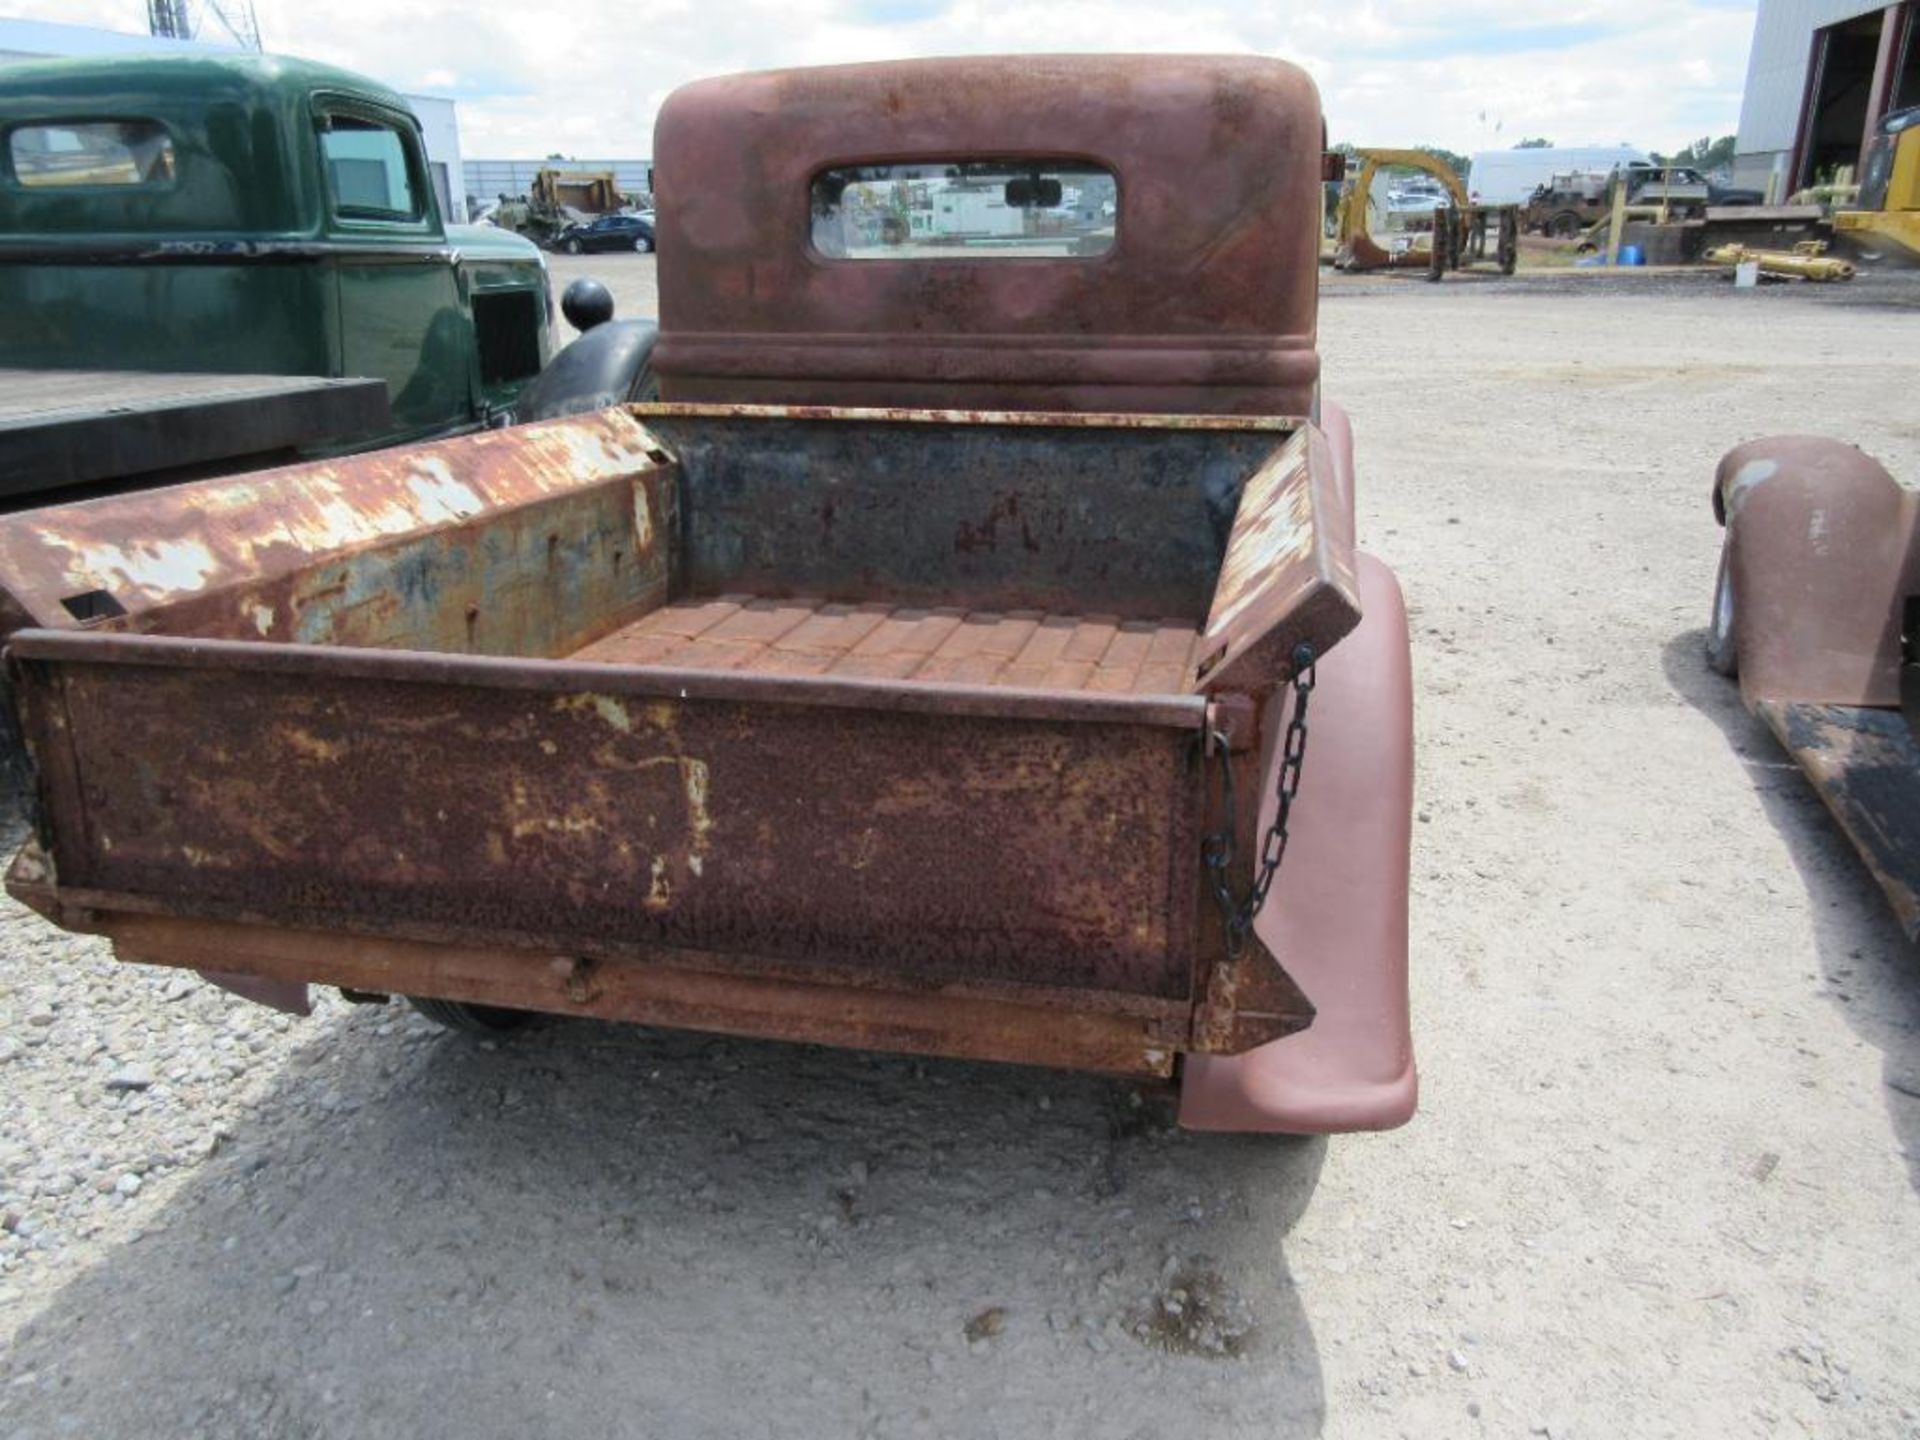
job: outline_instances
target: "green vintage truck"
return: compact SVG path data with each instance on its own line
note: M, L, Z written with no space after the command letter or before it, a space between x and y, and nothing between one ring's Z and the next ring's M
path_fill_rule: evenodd
M653 330L637 321L609 327L552 373L552 292L542 256L530 242L491 227L448 225L439 212L418 124L400 95L354 74L308 62L264 56L141 57L0 66L0 367L0 506L139 476L150 482L455 433L592 407L636 396Z

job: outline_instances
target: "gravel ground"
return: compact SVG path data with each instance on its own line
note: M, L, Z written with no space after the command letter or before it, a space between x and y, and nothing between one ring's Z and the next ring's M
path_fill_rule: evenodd
M1414 611L1421 753L1414 879L1415 1008L1425 1085L1422 1114L1403 1132L1322 1142L1190 1136L1169 1128L1161 1100L1094 1078L555 1022L500 1044L440 1034L406 1012L327 1001L296 1023L166 973L116 968L102 947L0 907L0 1437L719 1436L1909 1436L1920 1434L1920 964L1804 782L1698 657L1719 536L1706 507L1712 464L1730 443L1779 429L1842 434L1920 478L1915 287L1736 292L1703 278L1568 276L1505 283L1333 280L1322 317L1329 389L1355 417L1364 540L1399 568ZM555 265L609 278L629 315L651 313L652 260L611 255Z

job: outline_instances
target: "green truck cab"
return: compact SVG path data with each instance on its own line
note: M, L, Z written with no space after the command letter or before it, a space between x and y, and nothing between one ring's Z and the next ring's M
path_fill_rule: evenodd
M0 365L31 371L93 370L373 378L384 382L391 415L384 429L330 447L365 448L521 420L530 388L552 357L553 301L544 259L531 242L490 227L449 225L440 213L418 124L401 95L346 71L297 60L261 56L141 57L0 66ZM632 378L576 362L602 394ZM632 337L612 364L636 369ZM549 407L575 408L549 394Z

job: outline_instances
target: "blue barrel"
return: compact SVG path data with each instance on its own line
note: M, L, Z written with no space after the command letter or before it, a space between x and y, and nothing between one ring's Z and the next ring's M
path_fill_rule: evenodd
M1645 265L1644 254L1642 248L1636 245L1622 245L1618 253L1618 265L1623 266L1632 266L1636 267Z

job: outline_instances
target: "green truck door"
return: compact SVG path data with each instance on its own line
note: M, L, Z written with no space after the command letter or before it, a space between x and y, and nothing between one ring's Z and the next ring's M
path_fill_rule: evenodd
M330 240L335 251L344 374L382 377L387 381L395 425L402 433L446 428L475 413L472 324L460 292L456 261L435 207L418 132L410 118L361 103L323 101L319 107L318 138L328 200Z

